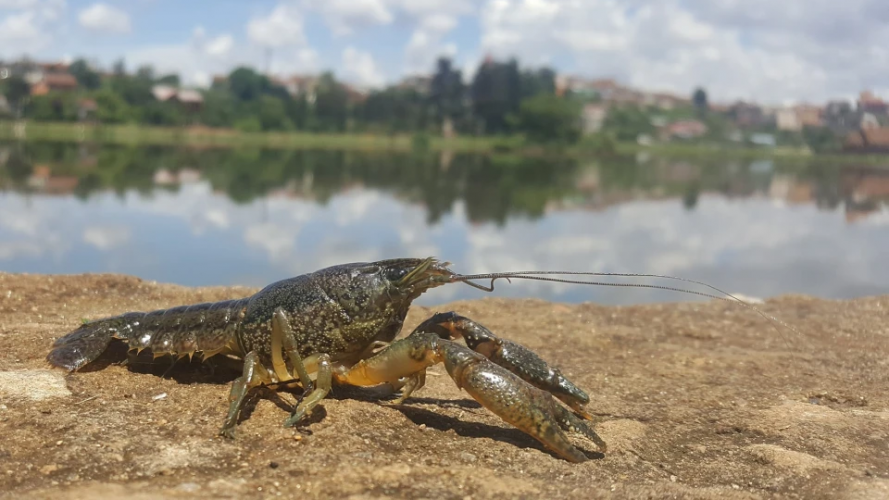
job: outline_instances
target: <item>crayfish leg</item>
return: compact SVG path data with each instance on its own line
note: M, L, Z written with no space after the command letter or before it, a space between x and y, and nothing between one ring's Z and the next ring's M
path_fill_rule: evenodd
M272 365L279 380L284 381L293 378L287 369L283 354L287 355L304 389L307 393L313 389L312 382L304 363L299 353L297 340L286 314L282 307L275 310L273 315L271 340L272 346Z
M318 358L318 363L317 374L313 390L298 404L293 413L284 423L284 427L290 427L296 425L302 418L310 413L318 403L326 397L330 390L332 385L332 369L329 355L325 354L321 354Z
M245 397L251 388L256 387L269 380L269 375L267 371L263 366L256 351L252 351L244 357L242 375L233 382L230 394L230 408L220 433L224 437L232 439L234 438L238 417L245 401Z
M409 392L419 389L425 381L425 372L426 368L441 361L438 351L438 339L434 334L428 333L424 335L414 335L395 341L376 354L362 360L350 367L338 370L333 376L338 383L356 386L371 386L385 383L396 384L402 379L406 379L404 386Z

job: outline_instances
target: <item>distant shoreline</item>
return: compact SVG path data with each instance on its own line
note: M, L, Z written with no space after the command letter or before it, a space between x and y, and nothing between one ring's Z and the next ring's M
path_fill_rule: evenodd
M301 132L244 132L233 129L202 127L160 127L124 124L119 125L39 122L25 122L0 121L0 140L13 140L71 142L91 142L128 145L158 145L231 148L242 147L259 147L277 149L329 149L409 151L416 148L417 137L405 134L392 135L348 133L340 134ZM490 151L502 146L510 148L515 147L518 138L470 137L460 137L449 140L427 135L429 143L422 145L429 149L473 152ZM15 130L23 125L24 129Z
M184 146L196 148L217 148L320 149L366 151L402 151L423 150L462 153L522 153L530 155L552 155L589 156L603 153L581 143L567 148L549 149L528 143L520 136L475 137L463 136L448 139L426 134L411 135L407 134L351 133L336 134L305 132L243 132L238 130L203 127L155 127L129 124L113 125L69 123L0 121L0 140L16 141L86 142L138 146ZM809 150L783 147L769 148L750 148L732 144L670 143L645 146L633 143L617 143L612 154L641 154L648 153L664 157L690 158L699 157L710 158L755 159L880 165L889 168L889 155L854 153L826 154L812 154Z

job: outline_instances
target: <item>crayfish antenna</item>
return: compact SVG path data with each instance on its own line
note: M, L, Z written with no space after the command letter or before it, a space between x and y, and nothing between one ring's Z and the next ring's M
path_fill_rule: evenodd
M800 332L785 322L764 312L753 305L727 292L709 284L703 282L685 278L664 275L633 273L616 273L569 271L517 271L511 272L490 273L467 275L455 275L451 280L455 282L462 282L479 289L490 292L494 290L494 282L498 279L506 279L511 282L511 278L551 282L559 283L634 288L644 288L670 291L694 295L741 305L752 310L762 317L780 325L801 336ZM545 275L615 276L620 277L640 277L666 279L680 281L700 285L720 293L724 296L693 290L669 286L634 283L618 283L598 281L588 281L550 277ZM488 287L471 282L483 279L490 279L492 284ZM779 333L786 346L792 350L787 338Z

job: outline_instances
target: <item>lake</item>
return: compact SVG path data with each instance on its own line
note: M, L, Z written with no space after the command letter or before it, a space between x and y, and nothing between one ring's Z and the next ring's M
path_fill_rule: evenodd
M836 299L889 293L889 169L855 165L834 166L817 163L719 159L677 160L638 155L602 158L560 160L476 154L195 149L38 143L0 144L0 271L35 273L124 273L146 279L192 286L236 284L258 286L334 264L406 256L436 256L453 263L454 271L472 273L531 269L665 274L703 281L732 292L760 299L792 292ZM696 300L694 296L646 289L561 285L517 280L499 282L493 296L529 297L568 302L594 301L609 304ZM417 302L429 304L490 295L461 284L431 290ZM678 283L652 279L622 281L673 286Z

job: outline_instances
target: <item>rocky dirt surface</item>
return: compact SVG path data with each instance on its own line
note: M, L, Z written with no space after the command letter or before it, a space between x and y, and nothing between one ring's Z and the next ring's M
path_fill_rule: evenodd
M248 295L255 290L230 288L192 289L109 275L39 276L0 274L0 498L61 498L550 498L889 498L889 296L835 302L795 296L768 300L761 308L795 326L802 334L776 327L749 309L716 301L623 307L555 304L541 301L491 299L412 309L405 328L410 329L435 311L455 310L537 351L590 393L598 431L610 447L604 456L580 438L575 441L592 459L572 465L544 450L534 439L502 422L455 386L440 365L431 370L426 386L401 406L392 405L380 390L337 388L300 430L282 428L294 398L290 392L257 392L233 442L216 436L227 409L229 385L238 372L182 361L164 378L169 364L124 366L114 364L126 357L121 349L110 349L92 369L69 375L47 367L43 360L53 340L76 327L82 319Z

